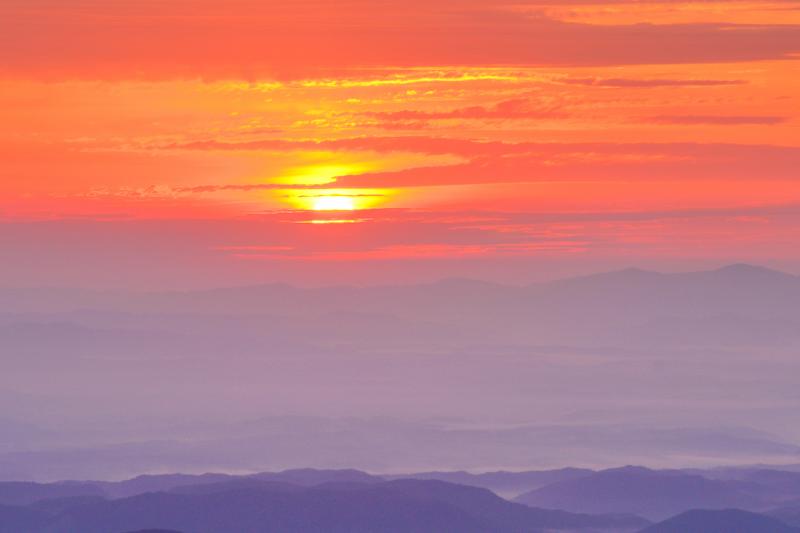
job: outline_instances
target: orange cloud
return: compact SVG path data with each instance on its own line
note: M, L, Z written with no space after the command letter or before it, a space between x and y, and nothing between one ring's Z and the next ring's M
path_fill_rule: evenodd
M705 115L663 115L650 118L653 122L672 124L697 125L717 124L720 125L767 125L778 124L786 121L789 117L757 115L729 115L725 116Z
M58 266L96 264L95 275L113 272L113 257L147 266L166 253L181 255L180 264L233 277L298 276L306 262L343 262L352 280L359 261L378 262L387 273L393 262L448 262L448 269L514 264L536 267L535 259L580 256L594 262L609 257L724 257L744 248L756 257L800 258L797 252L800 150L797 139L800 45L800 21L791 2L657 2L580 0L500 3L487 0L380 2L371 0L213 1L8 0L0 4L0 158L3 162L0 197L5 272L23 279L36 270L23 251ZM230 255L259 256L259 261L234 261Z
M336 78L349 69L451 65L472 66L499 65L611 65L729 61L787 58L800 51L800 24L748 24L706 21L640 25L610 21L603 24L561 20L505 7L489 0L392 2L311 0L289 2L234 0L226 2L101 2L94 0L55 2L48 0L7 0L0 10L0 31L6 44L0 51L1 75L15 77L30 76L42 79L160 79L171 78L236 79L271 79ZM626 4L628 11L644 13L647 7Z

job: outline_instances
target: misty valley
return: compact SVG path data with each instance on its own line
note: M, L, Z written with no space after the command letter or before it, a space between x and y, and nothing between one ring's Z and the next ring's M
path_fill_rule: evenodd
M1 375L0 532L114 533L161 529L189 533L262 532L432 532L732 532L731 524L755 524L748 531L788 532L800 529L800 437L795 423L800 400L795 380L800 364L800 278L756 266L734 265L717 270L680 274L627 270L518 287L455 278L433 284L305 289L279 285L183 292L129 292L74 289L0 290L0 348L11 363Z

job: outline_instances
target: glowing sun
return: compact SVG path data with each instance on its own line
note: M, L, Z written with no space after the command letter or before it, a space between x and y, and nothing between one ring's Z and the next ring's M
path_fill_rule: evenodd
M320 196L313 199L312 204L312 209L316 211L350 211L356 209L354 198L347 196Z

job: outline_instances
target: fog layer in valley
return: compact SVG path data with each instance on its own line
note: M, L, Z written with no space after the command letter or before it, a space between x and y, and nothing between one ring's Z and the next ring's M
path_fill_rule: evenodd
M0 349L5 363L0 378L0 469L5 479L123 478L146 472L248 472L296 467L352 467L391 473L433 469L516 470L574 465L595 468L628 464L674 467L745 463L791 463L800 460L800 432L794 424L800 403L796 377L800 372L800 278L754 266L736 265L713 271L670 275L630 270L521 287L451 279L429 285L303 289L273 285L191 292L126 293L60 289L0 289Z

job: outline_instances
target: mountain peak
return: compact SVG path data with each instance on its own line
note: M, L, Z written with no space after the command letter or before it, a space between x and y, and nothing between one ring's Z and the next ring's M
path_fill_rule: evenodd
M761 266L744 263L733 263L710 272L717 274L729 276L744 277L744 276L751 277L756 276L782 278L793 278L794 276L780 271Z

